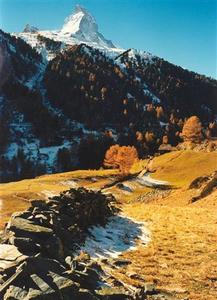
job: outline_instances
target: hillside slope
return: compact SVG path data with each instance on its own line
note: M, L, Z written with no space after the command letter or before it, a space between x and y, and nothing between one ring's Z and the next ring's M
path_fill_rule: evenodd
M122 258L129 259L132 264L116 269L110 270L114 276L129 285L141 287L148 282L161 292L179 299L216 299L216 272L217 262L216 242L217 206L216 202L217 192L216 187L212 188L207 196L193 203L189 200L198 193L198 189L190 188L192 181L201 176L208 176L217 170L217 153L196 153L192 151L177 151L154 158L152 165L152 177L169 181L172 185L172 189L167 190L153 189L140 185L134 180L123 182L124 187L130 187L130 190L117 185L103 191L114 193L118 201L118 206L126 216L131 217L135 220L145 222L151 233L151 240L147 246L140 246L134 250L122 253ZM79 171L42 176L35 179L6 184L1 184L1 220L5 221L14 210L21 210L29 205L28 200L40 197L45 199L71 187L83 186L92 189L100 189L113 181L118 174L116 170ZM133 171L139 171L137 164ZM143 166L147 163L143 161Z

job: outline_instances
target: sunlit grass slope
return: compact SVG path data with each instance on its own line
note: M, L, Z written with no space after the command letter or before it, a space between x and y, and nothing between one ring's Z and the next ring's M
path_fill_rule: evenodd
M122 279L126 283L141 286L148 281L155 284L158 289L172 293L174 299L217 300L217 190L213 191L210 195L194 203L189 201L195 191L189 190L190 182L200 176L206 176L217 170L217 152L210 153L187 151L175 151L155 158L149 165L153 172L151 176L160 180L169 181L172 185L172 190L164 194L159 191L156 195L153 189L140 186L136 182L128 181L133 187L132 192L126 192L115 186L107 190L116 195L124 214L137 220L146 222L151 232L151 242L146 246L140 246L137 250L125 253L124 257L131 261L130 265L114 271L114 275ZM0 185L0 218L2 226L12 212L21 210L29 205L29 200L36 198L46 198L74 186L83 186L98 189L113 181L118 172L117 170L88 170L41 176L35 179L27 180ZM131 173L137 173L145 167L147 160L136 162ZM140 198L141 194L144 198L153 193L153 199L147 203ZM139 277L135 279L130 278L129 273L136 273Z

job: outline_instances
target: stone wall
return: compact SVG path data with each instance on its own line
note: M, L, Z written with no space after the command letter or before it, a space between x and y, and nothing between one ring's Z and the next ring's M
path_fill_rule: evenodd
M110 195L104 195L99 192L88 191L82 188L78 189L72 189L52 198L47 201L37 200L31 201L31 207L25 211L13 214L5 228L3 236L3 242L0 246L0 299L9 300L15 299L20 300L35 299L40 300L53 299L62 299L66 300L81 299L111 299L106 296L97 295L101 281L100 278L102 271L99 265L93 261L86 255L75 257L74 255L77 245L83 241L87 233L88 227L95 224L104 224L109 216L111 216L116 210L113 205L114 197Z

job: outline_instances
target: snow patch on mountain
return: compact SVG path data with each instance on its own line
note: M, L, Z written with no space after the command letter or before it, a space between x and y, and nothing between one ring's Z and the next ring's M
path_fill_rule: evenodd
M146 88L145 87L143 91L145 96L148 96L152 98L152 103L155 104L160 104L161 102L161 100L148 89Z
M153 60L154 56L150 53L148 52L135 49L130 49L128 53L128 58L131 60L137 59L138 57L143 59L146 63L153 63Z

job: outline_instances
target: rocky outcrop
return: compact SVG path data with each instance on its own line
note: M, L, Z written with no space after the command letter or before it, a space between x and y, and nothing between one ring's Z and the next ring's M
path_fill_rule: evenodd
M192 181L192 182L189 187L189 189L194 189L197 191L197 195L193 197L192 198L190 201L192 203L205 197L209 195L215 189L213 188L217 188L217 171L216 171L209 176L205 176L199 177Z
M177 150L192 150L196 152L212 152L217 151L217 139L215 138L209 138L211 139L206 139L200 142L201 143L188 142L190 141L181 143L176 146Z

